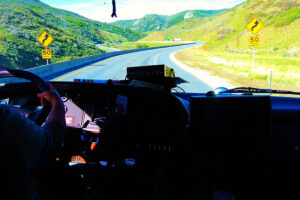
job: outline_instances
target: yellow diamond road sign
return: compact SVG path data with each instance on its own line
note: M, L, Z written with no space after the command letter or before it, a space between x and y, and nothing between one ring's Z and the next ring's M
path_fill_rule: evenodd
M249 46L259 46L260 44L260 37L258 36L250 36L249 41Z
M51 59L52 57L52 53L50 49L43 49L42 52L42 58L45 59Z
M259 30L263 28L264 25L262 23L258 18L254 18L247 26L247 28L252 34L256 34Z
M45 31L38 37L38 40L45 48L49 46L50 44L54 39L52 36Z

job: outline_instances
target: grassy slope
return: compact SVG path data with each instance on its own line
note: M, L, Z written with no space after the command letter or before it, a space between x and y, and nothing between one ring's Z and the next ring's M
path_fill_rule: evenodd
M226 9L222 9L220 10L191 10L185 11L169 16L165 25L164 28L169 28L175 25L180 23L180 22L184 21L184 17L186 13L192 13L192 17L189 19L202 18L209 17L215 15L216 15L225 11L226 11Z
M195 19L178 24L165 31L153 33L142 40L162 40L166 37L180 37L184 40L194 40L207 41L203 47L199 48L190 49L177 53L177 58L189 65L194 67L208 70L215 74L231 80L234 85L265 87L269 87L269 70L273 69L273 87L280 89L291 89L300 90L300 60L299 56L300 44L300 2L296 0L287 1L283 0L250 0L245 3L225 13L205 19ZM254 17L258 17L262 21L265 26L258 34L261 38L261 45L257 47L255 68L251 69L251 49L248 45L248 40L251 35L247 29L246 31L246 26Z
M111 23L113 24L120 27L133 29L133 26L137 19L134 19L130 20L121 20Z
M285 50L300 45L299 40L297 40L300 33L299 25L300 11L300 2L295 0L289 2L282 0L263 1L259 0L252 0L236 8L219 17L217 17L195 29L195 32L200 33L198 39L207 41L207 46L211 48L218 49L226 48L229 49L249 49L248 40L251 33L244 27L256 16L261 20L265 26L259 33L261 40L261 46L257 49L276 49ZM204 28L209 34L203 33ZM238 44L238 37L239 35L239 47Z
M262 41L261 49L273 48L272 47L281 49L299 46L299 40L295 40L300 32L299 25L300 11L300 2L296 0L287 1L285 0L271 0L267 1L257 0L251 0L241 5L222 14L207 18L201 19L193 19L184 21L166 30L159 32L155 32L142 39L146 41L158 41L163 40L168 36L180 37L184 40L194 40L207 41L206 45L210 48L221 48L226 46L230 49L237 48L237 40L239 35L240 44L239 49L248 49L248 39L251 34L246 28L246 25L256 16L262 21L265 26L259 33Z
M113 42L118 41L133 41L140 38L141 34L112 25L93 21L71 12L53 8L36 0L0 0L0 66L12 68L19 68L24 69L45 64L45 61L41 59L41 51L43 48L37 41L37 37L45 30L56 39L48 48L52 49L54 56L51 60L52 63L98 54L104 52L95 47L95 43L103 43L107 41Z
M132 30L143 32L149 32L155 30L161 30L166 22L168 16L162 15L152 14L148 14L150 15L145 15L145 16L139 19L133 20L123 20L115 22L113 24L124 28L128 28Z
M172 38L176 37L177 38L182 38L182 40L188 40L186 41L193 40L197 40L198 36L194 31L195 28L200 25L204 22L208 20L206 18L204 19L189 19L182 22L176 25L175 25L168 29L163 31L159 31L153 32L141 40L142 41L164 41L166 37Z

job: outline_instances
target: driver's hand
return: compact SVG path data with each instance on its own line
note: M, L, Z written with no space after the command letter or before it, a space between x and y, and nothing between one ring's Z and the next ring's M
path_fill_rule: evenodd
M37 96L41 98L45 98L52 106L60 105L63 104L63 103L59 94L56 90L54 86L53 85L49 83L50 91L48 91L41 93L37 94Z
M62 101L60 96L53 85L51 84L49 84L50 90L42 93L37 94L38 97L43 98L44 98L51 104L52 108L50 113L47 119L47 122L55 122L65 126L65 111L63 101Z

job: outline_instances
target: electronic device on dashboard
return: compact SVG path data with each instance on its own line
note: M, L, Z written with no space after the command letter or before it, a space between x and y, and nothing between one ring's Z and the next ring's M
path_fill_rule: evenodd
M133 81L134 80L146 82L156 84L161 86L166 90L170 90L175 87L179 84L184 83L188 83L188 82L181 78L175 76L175 72L174 69L167 67L169 66L163 65L148 65L150 66L145 66L127 67L127 74L126 76L127 80Z
M167 67L169 66L163 65L150 65L148 66L143 66L131 67L127 67L127 76L126 76L129 80L133 80L133 79L137 80L154 79L161 79L167 77L175 77L175 73L174 69Z

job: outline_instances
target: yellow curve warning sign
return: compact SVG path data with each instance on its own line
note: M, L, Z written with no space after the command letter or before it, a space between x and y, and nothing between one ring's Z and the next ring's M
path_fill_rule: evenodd
M38 37L38 40L45 48L49 46L52 42L54 39L50 34L45 31Z
M246 26L249 31L253 34L255 34L260 30L262 29L264 25L262 23L258 18L255 18Z

